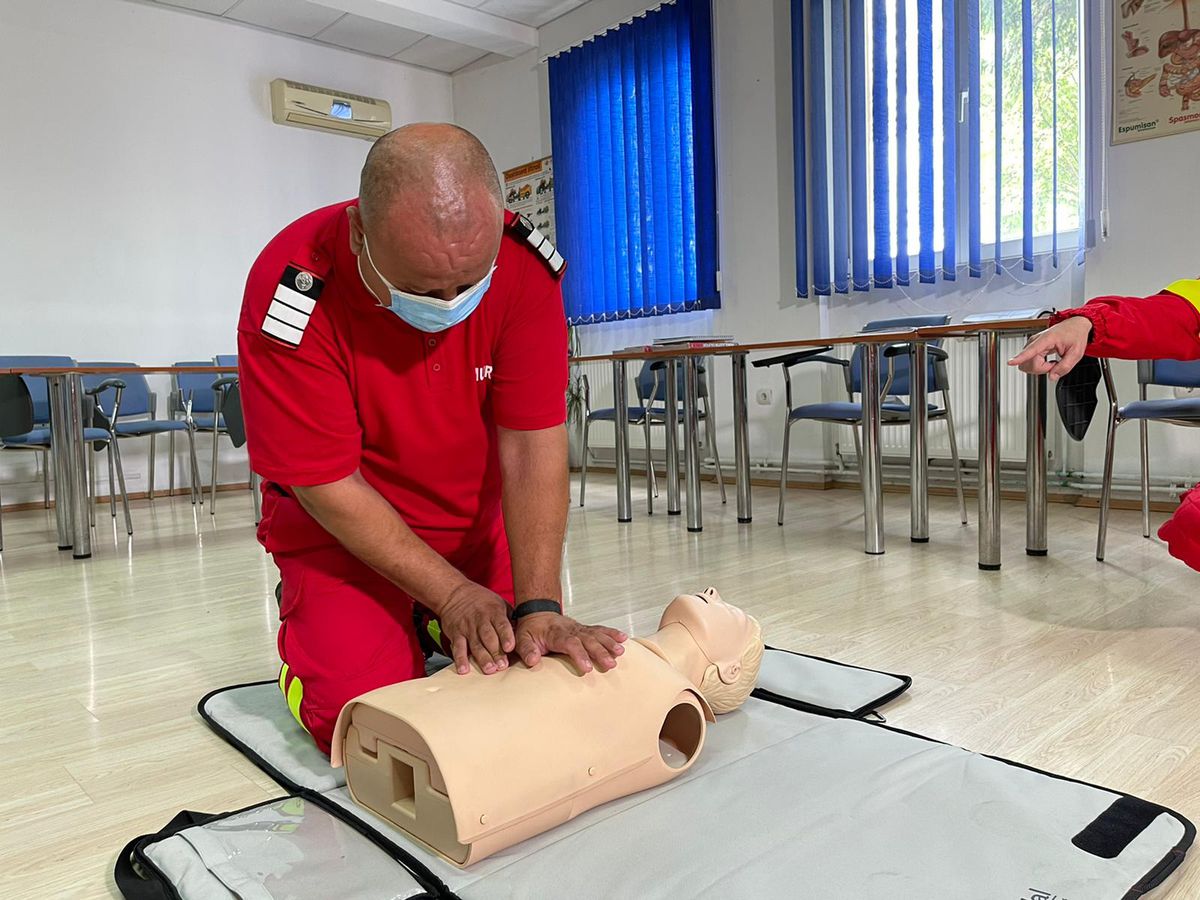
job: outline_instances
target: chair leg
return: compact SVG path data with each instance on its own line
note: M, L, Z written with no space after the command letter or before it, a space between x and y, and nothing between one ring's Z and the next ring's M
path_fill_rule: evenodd
M1096 557L1097 561L1103 561L1105 557L1105 548L1111 498L1112 482L1112 474L1114 461L1115 435L1118 423L1117 417L1114 413L1110 418L1106 442L1105 458L1102 491L1101 495Z
M1144 538L1150 538L1149 478L1148 455L1148 421L1143 419L1139 421L1140 430L1142 513L1142 532Z
M50 473L49 456L47 450L42 450L42 457L43 490L44 500L44 508L50 509L50 487L49 483Z
M856 460L859 472L861 477L863 463L862 458L862 450L860 432L860 423L856 422L851 425L853 434L856 456Z
M261 521L261 501L260 478L252 470L250 479L255 525Z
M3 512L2 514L3 500L1 495L0 497L0 552L4 551L3 550Z
M704 415L706 438L712 450L716 472L716 476L723 505L727 502L727 493L722 468L715 438L715 434L707 397L702 398L704 405Z
M193 428L188 428L187 433L189 448L190 487L192 504L203 506L203 492L199 477L198 461L195 444L195 432Z
M962 477L962 468L960 462L953 418L948 392L942 391L942 398L943 404L946 411L946 422L954 472L956 491L960 514L960 520L963 525L968 524Z
M108 473L109 503L111 517L116 519L116 503L117 501L116 480L112 440L106 446L106 455L108 466Z
M777 522L779 526L783 525L784 519L785 501L788 484L789 460L790 429L792 424L789 412L789 418L785 425L783 441L783 450L781 462L780 491Z
M133 530L122 461L118 444L115 438L109 441L110 453L114 460L126 527L128 535L132 536ZM110 486L110 494L115 493Z
M657 487L652 462L649 416L647 412L643 417L642 423L645 447L645 453L647 501L647 515L653 515L653 502L657 494Z
M176 446L175 431L170 431L168 438L168 456L169 462L168 466L169 496L173 497L175 488Z
M150 503L152 504L155 496L156 447L156 438L153 432L150 436L149 461L148 484L148 495Z
M97 500L96 481L96 472L95 453L89 446L88 456L87 489L89 516L89 522L92 527L96 526L95 515L95 508Z
M586 418L583 424L582 433L581 472L580 483L580 490L579 507L584 506L587 475L588 455L588 440L590 424L590 420Z
M218 470L219 432L215 426L212 435L212 452L210 482L210 506L209 510L211 515L215 515L216 494L217 488Z

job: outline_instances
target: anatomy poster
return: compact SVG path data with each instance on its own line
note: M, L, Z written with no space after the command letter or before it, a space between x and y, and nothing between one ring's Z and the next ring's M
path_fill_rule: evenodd
M1113 128L1112 141L1116 144L1200 129L1200 0L1114 0Z
M551 156L503 172L505 200L507 208L528 218L552 243L556 243L554 201L554 182Z

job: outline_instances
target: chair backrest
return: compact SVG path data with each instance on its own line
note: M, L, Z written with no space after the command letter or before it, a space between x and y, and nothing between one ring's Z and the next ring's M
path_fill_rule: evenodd
M1200 361L1154 360L1143 360L1138 363L1139 383L1174 387L1195 388L1200 387Z
M231 354L227 355L218 355L214 357L214 364L219 367L226 368L236 368L238 364L238 358L237 354Z
M223 389L221 408L226 426L227 433L234 447L239 448L245 444L246 440L243 411L240 399L240 384L236 382Z
M635 387L639 400L644 405L666 402L667 388L667 369L665 365L656 372L652 369L653 361L645 360L636 378ZM677 372L677 390L676 395L679 403L683 403L686 375L684 362L680 361L676 368ZM705 363L701 360L698 367L700 377L698 393L699 397L708 397L708 390ZM658 385L655 392L655 377L656 373ZM654 397L649 396L654 391Z
M0 375L0 443L4 442L2 437L23 434L34 429L34 407L29 388L21 375Z
M947 315L924 315L871 321L862 328L863 332L893 331L914 328L947 325L951 317ZM906 354L892 359L893 380L888 390L891 395L904 396L909 395L910 358ZM850 376L852 393L862 393L863 348L857 346L851 358ZM931 358L928 365L927 388L930 392L942 391L944 387L939 376L939 368ZM887 361L881 361L880 372L880 388L886 383L888 371ZM941 347L942 341L928 341L928 346Z
M44 376L22 375L21 377L27 386L32 399L35 425L47 425L50 420L50 407L48 383ZM65 356L41 355L15 356L0 356L0 368L43 367L69 367L75 365L75 359Z
M190 392L193 413L214 413L214 394L211 383L219 376L215 372L211 374L193 373L179 373L173 376L175 389L180 393L180 403L186 403ZM173 364L177 366L198 367L211 367L215 365L211 359L202 361L181 361Z
M128 370L115 375L83 375L82 379L85 390L92 389L107 378L117 377L127 385L122 394L120 418L146 416L151 415L151 394L148 380L145 375L135 371L138 367L136 363L119 361L91 361L79 363L82 366L109 367ZM99 404L110 415L115 388L103 392L98 398Z

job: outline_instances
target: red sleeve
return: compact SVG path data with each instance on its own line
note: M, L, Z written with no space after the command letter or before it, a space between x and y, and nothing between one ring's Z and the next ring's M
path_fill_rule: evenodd
M507 311L496 343L492 392L494 417L499 426L515 430L538 430L562 425L566 421L567 351L567 330L560 284L536 258L529 256L522 284L529 284L528 293L518 293Z
M362 445L361 431L343 353L335 338L334 323L329 310L333 302L328 287L317 301L297 347L270 339L260 329L286 264L265 253L252 269L247 285L239 334L239 379L247 432L247 445L253 470L267 480L283 485L313 486L340 480L358 469Z
M1087 351L1089 356L1128 359L1170 359L1185 360L1200 359L1200 310L1182 297L1168 291L1146 298L1109 296L1093 299L1082 307L1056 313L1051 320L1051 325L1075 315L1089 319L1093 328Z
M1166 542L1170 553L1194 569L1200 572L1200 483L1183 495L1180 505L1171 519L1161 527L1158 533L1159 537Z

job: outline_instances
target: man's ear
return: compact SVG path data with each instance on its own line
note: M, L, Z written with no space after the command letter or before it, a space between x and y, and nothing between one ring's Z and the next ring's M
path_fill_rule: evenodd
M364 244L364 232L362 224L361 213L358 207L353 205L346 208L346 212L350 227L349 234L350 246L353 254L357 256L363 252Z

